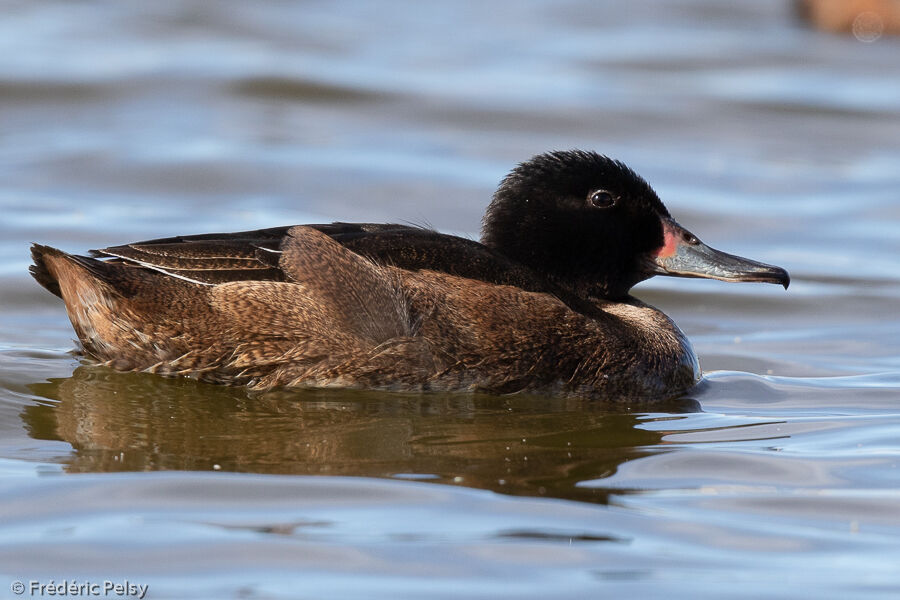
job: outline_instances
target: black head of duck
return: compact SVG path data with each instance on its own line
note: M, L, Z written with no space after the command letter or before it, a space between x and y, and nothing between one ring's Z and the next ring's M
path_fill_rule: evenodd
M406 391L459 391L548 393L627 401L669 398L687 391L700 377L698 362L685 336L666 315L628 295L633 285L656 274L789 284L786 270L713 250L675 222L650 186L622 163L589 151L543 153L518 166L502 181L484 217L482 243L421 228L392 224L333 223L156 239L91 251L91 256L71 255L47 246L33 245L31 273L40 284L62 298L85 354L114 367L265 389L275 386L342 387Z
M634 285L654 275L712 278L730 281L767 281L788 285L789 279L786 270L711 249L675 222L655 192L646 181L622 163L592 152L571 151L542 154L518 166L502 182L488 208L484 221L482 243L515 261L528 266L580 296L613 300L624 298Z

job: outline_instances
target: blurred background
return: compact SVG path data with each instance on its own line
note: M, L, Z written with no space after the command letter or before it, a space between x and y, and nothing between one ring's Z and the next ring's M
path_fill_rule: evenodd
M900 1L878 0L397 1L1 1L0 19L0 515L0 572L15 577L138 576L164 597L292 597L299 584L332 597L451 597L453 593L545 598L549 591L652 594L665 584L668 597L876 597L900 590L897 565L900 413ZM541 399L404 398L381 395L278 394L260 399L241 391L80 366L63 306L27 275L31 241L75 252L146 238L338 220L411 222L478 239L482 212L499 180L517 163L545 150L587 148L624 160L653 185L676 219L713 247L788 268L792 288L656 278L633 291L674 318L692 340L709 380L688 398L650 409L592 406ZM121 472L159 470L177 473L137 476ZM35 477L72 472L94 475Z

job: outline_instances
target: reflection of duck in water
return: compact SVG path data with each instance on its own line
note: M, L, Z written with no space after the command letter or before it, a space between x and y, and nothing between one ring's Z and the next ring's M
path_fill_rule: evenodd
M118 373L104 368L78 367L71 376L28 385L32 394L48 400L24 407L21 417L32 439L66 441L74 450L57 449L68 472L90 472L165 470L220 470L262 473L389 477L415 473L430 481L459 484L513 494L546 495L603 502L607 493L601 486L579 487L580 482L614 475L623 462L670 449L662 441L668 427L647 426L654 418L586 399L519 395L512 397L471 394L399 394L338 390L280 390L249 396L244 388L206 385L187 379L166 379L138 373ZM672 419L672 414L699 411L697 400L681 398L653 404L653 410L666 413L662 419Z
M502 181L485 216L482 243L409 226L364 224L307 225L237 233L176 237L95 250L95 258L73 256L46 246L34 245L32 275L63 300L85 352L119 369L192 376L209 381L265 388L276 386L329 386L403 390L515 392L524 391L608 398L668 397L689 389L700 376L695 355L683 334L664 314L628 295L631 286L656 274L789 284L785 270L712 250L676 223L648 184L621 163L587 151L544 153L519 166Z

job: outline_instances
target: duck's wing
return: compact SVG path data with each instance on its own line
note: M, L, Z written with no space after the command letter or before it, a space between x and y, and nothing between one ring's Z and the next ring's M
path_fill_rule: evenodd
M533 291L551 291L546 281L529 270L473 240L445 234L429 229L397 224L333 223L306 225L323 233L347 248L377 263L412 270L427 269L498 284L512 285ZM208 284L247 280L263 280L284 281L286 277L279 261L290 226L250 231L181 236L142 241L90 251L92 256L152 269L185 280Z
M142 241L99 249L91 250L92 257L148 268L181 279L198 283L211 284L248 280L261 280L284 281L285 277L278 263L282 244L291 226L257 230L168 237ZM325 233L338 241L344 237L355 239L373 232L416 229L402 225L333 223L309 226Z
M432 270L456 276L498 284L512 285L532 291L548 291L548 283L529 269L509 259L476 241L423 228L407 227L400 229L380 229L360 232L345 228L348 224L334 224L342 228L338 231L319 229L349 249L368 258L378 264L389 265L408 270Z

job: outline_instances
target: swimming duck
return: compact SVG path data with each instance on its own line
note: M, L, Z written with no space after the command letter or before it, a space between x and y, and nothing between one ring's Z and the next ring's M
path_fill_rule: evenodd
M700 379L699 364L687 338L665 314L628 294L633 285L654 275L779 283L787 288L790 278L784 269L712 250L674 220L649 184L623 163L589 151L560 151L541 154L521 164L502 180L484 216L481 242L407 225L342 223L301 225L234 233L179 236L108 247L81 257L35 243L30 272L41 285L63 299L84 353L112 367L263 389L279 386L338 387L406 391L532 392L618 400L670 398L686 391Z

